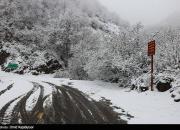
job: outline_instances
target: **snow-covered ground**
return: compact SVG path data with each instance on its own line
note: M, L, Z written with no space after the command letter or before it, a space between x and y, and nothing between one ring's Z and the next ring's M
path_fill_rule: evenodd
M15 98L21 96L29 91L33 88L32 82L36 82L43 86L44 86L45 96L51 93L52 89L47 87L49 86L43 82L50 82L59 85L64 84L62 85L67 85L78 89L83 92L87 94L92 98L96 100L100 100L104 97L112 102L114 106L120 107L125 110L125 112L135 117L128 120L128 124L180 124L180 103L174 102L173 97L172 99L169 91L165 92L166 93L154 92L149 91L142 93L135 91L128 91L128 89L119 88L117 84L113 84L100 81L78 81L67 79L63 79L53 78L53 75L36 76L26 75L22 75L22 76L14 74L2 72L0 70L0 91L4 90L8 85L14 84L14 86L4 94L0 96L0 109L8 102ZM30 110L30 103L32 103L30 99L35 99L36 95L40 92L35 93L30 97L26 107ZM114 111L121 112L123 111L121 109L117 109ZM33 103L32 106L33 108Z
M180 103L175 103L171 97L171 94L168 92L162 93L149 91L144 93L138 93L137 91L133 91L129 92L125 89L119 88L115 84L113 85L109 83L105 83L98 81L93 82L85 81L71 81L74 82L73 86L86 93L95 99L99 99L102 97L106 97L104 98L110 99L113 104L114 105L122 108L127 112L133 116L135 116L127 123L132 124L179 124L180 122Z

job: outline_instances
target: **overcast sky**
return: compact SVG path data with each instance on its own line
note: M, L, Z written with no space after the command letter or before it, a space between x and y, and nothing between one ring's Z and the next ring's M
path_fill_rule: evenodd
M180 12L180 0L98 0L111 11L116 12L122 18L129 21L132 24L134 24L140 21L145 25L149 25L156 24L165 19L171 14L175 12Z

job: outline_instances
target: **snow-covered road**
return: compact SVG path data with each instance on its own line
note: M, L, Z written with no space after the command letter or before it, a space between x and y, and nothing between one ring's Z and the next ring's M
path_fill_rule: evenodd
M120 118L123 113L120 114L114 111L112 106L110 106L110 102L104 98L104 100L96 101L91 98L83 93L74 88L67 86L71 84L69 79L57 79L46 77L22 76L4 73L4 75L1 75L0 90L0 124L61 124L120 124L125 124L128 122ZM67 84L64 82L66 80Z
M5 105L9 106L4 110L8 111L12 114L17 114L17 116L22 116L15 113L11 113L14 109L13 106L17 106L18 102L22 101L26 99L26 106L24 106L25 110L30 111L32 116L32 110L36 108L36 104L41 104L41 107L45 108L47 105L52 106L53 95L52 95L54 90L56 90L55 93L62 93L64 90L59 90L51 86L71 86L67 88L74 88L79 90L90 96L93 100L99 101L103 99L109 99L106 102L110 101L112 107L116 112L121 113L121 119L127 120L129 124L180 124L180 103L175 102L171 97L171 95L168 91L164 93L154 92L148 91L144 93L140 93L136 91L129 92L128 89L119 88L117 84L113 84L100 81L78 81L66 79L51 78L53 77L49 75L41 76L37 76L25 75L21 76L13 74L1 72L0 75L1 82L0 83L0 106L1 110ZM8 114L3 111L5 119L8 119ZM42 117L41 112L39 112L37 116ZM43 104L39 100L40 98L44 100ZM67 92L67 96L71 99L71 97ZM60 99L58 96L60 103L62 96ZM19 122L21 122L21 118L19 118ZM51 107L50 110L55 108ZM6 122L9 120L5 120L5 124Z

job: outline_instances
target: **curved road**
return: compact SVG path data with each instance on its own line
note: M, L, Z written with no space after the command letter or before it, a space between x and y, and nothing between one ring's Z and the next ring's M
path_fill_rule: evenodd
M49 95L45 95L45 86L38 84L40 83L32 82L33 86L31 90L24 94L23 94L8 102L1 108L0 113L0 124L124 124L128 123L120 118L120 114L113 111L113 108L109 104L104 101L100 101L98 102L92 99L88 96L78 90L68 86L63 85L59 86L48 82L42 82L50 87L51 87L52 91ZM14 84L10 84L6 89L0 91L0 97L8 91L12 89ZM28 100L32 100L33 104L31 109L27 109ZM33 96L32 95L38 94L39 95Z

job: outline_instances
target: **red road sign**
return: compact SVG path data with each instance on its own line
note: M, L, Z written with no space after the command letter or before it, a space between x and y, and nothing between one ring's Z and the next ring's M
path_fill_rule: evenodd
M148 56L151 56L151 86L150 84L151 88L152 92L154 90L153 87L153 68L154 70L153 61L153 57L155 54L156 48L156 44L154 39L153 41L149 42L148 45Z
M156 45L155 40L148 43L148 56L152 56L155 55Z

